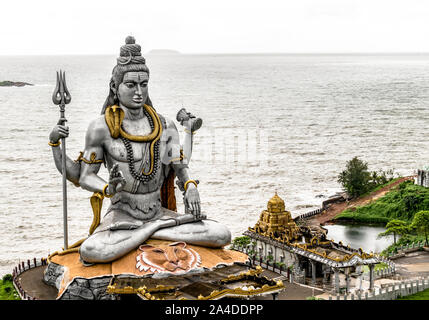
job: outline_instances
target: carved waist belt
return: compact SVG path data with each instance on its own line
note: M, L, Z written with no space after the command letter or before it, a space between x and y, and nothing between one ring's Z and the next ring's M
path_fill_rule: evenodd
M123 191L116 194L111 198L111 205L108 210L108 212L115 209L119 209L125 211L135 218L141 220L145 220L150 219L158 213L161 206L160 192L157 190L151 193L141 194L134 194Z

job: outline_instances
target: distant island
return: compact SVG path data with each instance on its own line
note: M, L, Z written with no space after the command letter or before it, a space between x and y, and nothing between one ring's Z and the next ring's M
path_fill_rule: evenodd
M173 55L182 54L178 51L169 49L154 49L150 51L146 54L161 55Z
M0 87L12 87L10 86L22 87L27 85L29 86L33 86L33 84L28 83L24 82L20 82L6 81L0 81Z

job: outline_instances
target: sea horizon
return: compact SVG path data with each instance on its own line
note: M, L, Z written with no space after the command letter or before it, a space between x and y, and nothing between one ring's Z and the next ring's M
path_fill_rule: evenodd
M411 55L409 56L429 55L429 52L404 51L392 52L384 51L376 52L182 52L178 51L174 53L165 54L159 53L151 53L151 50L142 53L143 56L148 54L151 55L162 55L160 56L169 55L209 55L230 55L234 56L245 55L258 55L275 56L279 55L292 56L300 55L309 56L392 56ZM111 53L66 53L56 54L48 53L26 54L0 54L0 57L21 57L56 56L60 57L63 56L117 56L116 52ZM177 51L173 49L152 49L155 50L168 50Z

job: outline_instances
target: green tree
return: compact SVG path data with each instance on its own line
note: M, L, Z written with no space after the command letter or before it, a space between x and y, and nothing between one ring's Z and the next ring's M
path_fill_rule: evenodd
M386 231L379 234L378 238L389 236L393 234L394 238L394 244L396 244L396 240L398 235L404 235L408 233L409 233L409 227L407 223L405 221L399 220L394 219L387 223L385 228L387 229Z
M425 239L425 245L429 245L428 239L429 231L429 211L422 210L422 211L417 212L414 217L411 224L412 228L416 229L417 233L420 234L424 235Z
M370 186L370 182L372 178L371 174L368 170L368 165L357 157L355 157L351 160L346 163L346 169L340 173L338 177L338 181L348 193L351 197L356 197L364 193L369 190Z
M242 237L237 237L233 239L233 245L238 246L244 247L250 244L251 242L251 238L247 236L240 236Z

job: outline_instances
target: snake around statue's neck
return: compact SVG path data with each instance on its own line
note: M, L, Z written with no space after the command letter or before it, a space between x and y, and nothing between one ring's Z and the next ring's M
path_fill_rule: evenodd
M122 122L125 116L125 112L119 107L115 105L107 108L105 114L105 120L113 139L121 138L127 150L127 159L129 166L130 172L134 178L144 183L148 181L153 177L157 170L159 158L159 141L162 134L162 126L160 118L153 108L145 104L143 108L143 111L147 118L151 127L152 132L149 134L144 136L128 134L122 127ZM151 160L149 172L136 173L134 166L134 157L131 145L130 145L129 141L138 142L146 142L150 143L150 158Z

